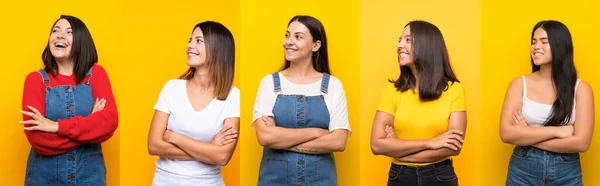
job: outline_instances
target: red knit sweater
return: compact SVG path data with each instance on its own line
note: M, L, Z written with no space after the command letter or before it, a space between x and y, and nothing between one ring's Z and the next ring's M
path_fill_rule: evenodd
M58 120L58 133L50 133L39 131L24 131L30 144L39 153L45 155L56 155L68 152L85 143L100 143L108 140L116 129L118 124L118 115L115 100L107 73L103 67L95 64L92 68L92 75L90 79L90 84L94 100L105 98L106 102L104 109L98 112L91 114L86 117L78 116L65 120ZM25 80L22 103L22 109L25 111L31 111L26 107L29 105L39 110L43 116L46 110L45 97L45 86L41 74L36 71L28 74ZM75 79L75 75L67 76L58 74L54 77L48 73L51 87L63 85L76 85ZM23 121L31 120L31 117L23 115Z

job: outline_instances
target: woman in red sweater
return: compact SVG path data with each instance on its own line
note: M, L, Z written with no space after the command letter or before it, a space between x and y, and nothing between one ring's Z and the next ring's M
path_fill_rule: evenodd
M44 69L29 73L25 81L23 94L22 107L24 130L29 142L32 147L28 159L25 180L25 185L106 185L106 169L100 144L110 138L117 127L118 119L116 104L107 74L102 66L96 65L98 58L92 37L84 23L79 18L63 15L53 24L47 45L42 54Z

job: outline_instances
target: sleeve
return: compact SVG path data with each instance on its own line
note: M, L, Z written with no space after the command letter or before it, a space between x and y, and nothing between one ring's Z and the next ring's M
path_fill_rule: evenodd
M115 100L107 73L104 68L98 65L92 66L92 76L90 79L90 84L94 98L102 99L102 98L106 99L106 104L103 110L91 114L85 117L78 116L65 120L59 120L59 129L58 134L79 141L89 143L100 143L106 141L112 136L118 125L118 114Z
M170 87L171 81L168 81L163 87L160 93L157 101L154 107L154 109L168 114L171 114L169 107L170 97Z
M397 95L397 91L395 86L393 85L395 84L389 83L384 89L381 95L378 106L377 105L377 110L380 111L387 113L393 116L395 116L396 111L398 102L399 102L399 96Z
M455 82L450 88L452 92L452 94L451 100L452 98L451 105L451 112L459 112L467 110L465 109L464 90L462 84Z
M329 131L337 130L340 129L344 129L349 131L348 138L352 132L351 130L348 117L348 113L346 97L345 92L341 83L337 78L330 78L330 89L331 96L330 94L332 100L331 105L333 105L331 112L331 120L329 126Z
M226 109L225 118L235 118L235 117L239 118L240 116L240 90L235 87L232 87L232 89L230 93L227 98L227 104Z
M23 130L31 146L39 153L45 155L54 155L61 154L79 146L81 143L59 135L55 133L50 133L39 131L35 131ZM29 111L28 105L37 109L44 116L46 107L45 102L45 86L40 74L37 72L32 72L27 76L25 80L22 101L22 110ZM31 120L32 118L26 115L23 115L23 121ZM27 123L26 127L32 126Z
M276 97L274 90L274 86L272 78L272 75L269 74L262 79L260 84L258 90L255 100L253 112L253 117L252 122L264 115L271 116L275 115L272 112L275 103Z

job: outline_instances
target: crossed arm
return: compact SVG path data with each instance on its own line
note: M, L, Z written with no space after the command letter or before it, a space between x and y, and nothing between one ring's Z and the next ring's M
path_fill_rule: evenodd
M239 118L229 118L225 119L223 129L214 137L210 143L199 141L184 135L171 131L166 128L169 114L159 111L155 111L148 136L148 151L150 155L160 156L161 158L165 158L179 160L195 160L210 164L225 166L231 158L236 147L239 128Z
M587 151L590 145L594 126L594 106L593 93L590 85L582 81L576 91L576 103L575 126L563 126L531 127L524 120L521 113L523 85L519 77L511 82L506 94L500 120L500 135L503 142L520 146L533 146L548 151L560 153L574 153Z
M287 150L307 154L320 154L334 152L340 152L345 150L346 142L348 131L346 130L335 130L330 133L328 130L319 128L301 128L295 129L276 126L274 119L269 116L264 116L255 120L254 124L259 142L262 146L277 149Z
M448 131L433 138L421 140L410 140L400 139L396 137L393 128L394 116L381 111L377 111L373 124L371 136L371 149L374 155L384 155L404 162L421 163L425 163L437 161L450 156L454 156L460 153L464 139L466 128L466 112L452 112L449 119Z

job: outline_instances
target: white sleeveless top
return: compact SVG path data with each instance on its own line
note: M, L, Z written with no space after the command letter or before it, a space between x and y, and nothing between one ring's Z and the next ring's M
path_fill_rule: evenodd
M542 127L544 123L550 115L552 111L552 104L544 104L533 101L527 98L527 86L526 81L524 76L522 76L524 88L523 96L522 101L522 116L529 126L538 127ZM581 80L579 78L576 83L575 90L574 102L573 107L572 114L568 125L574 125L576 113L576 108L575 110L576 102L576 91L579 84Z

